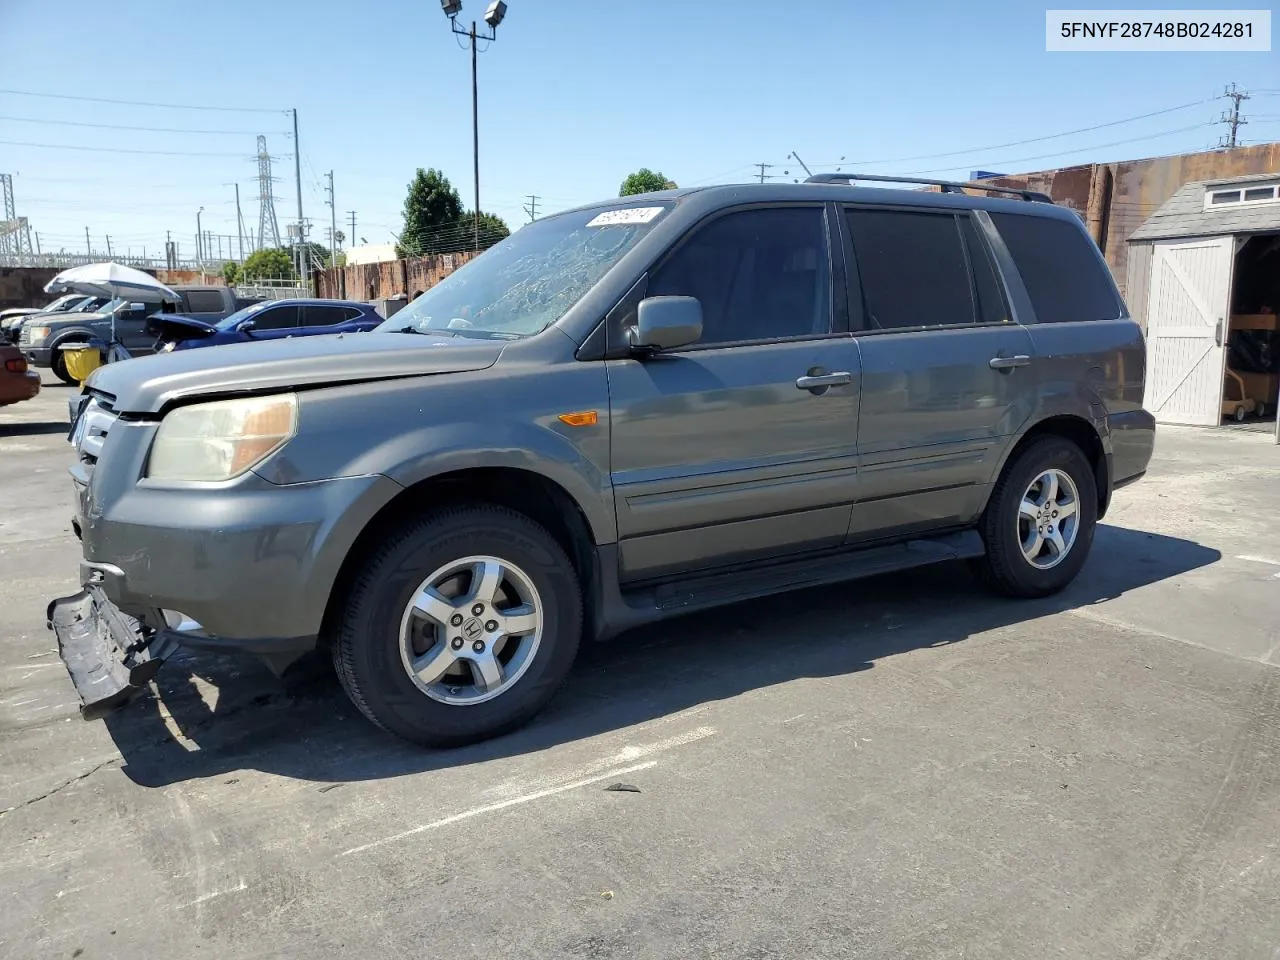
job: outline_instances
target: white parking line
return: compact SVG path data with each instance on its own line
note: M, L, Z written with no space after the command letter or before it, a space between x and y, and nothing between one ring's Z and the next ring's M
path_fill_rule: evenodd
M1251 555L1239 555L1234 559L1250 562L1280 567L1280 560ZM1276 573L1273 578L1280 579L1280 573Z
M221 896L236 892L239 892L247 889L247 883L242 879L237 886L224 890L211 892L186 903L179 905L176 909L185 909L208 901Z
M657 760L642 763L608 771L602 774L534 792L500 802L478 807L412 828L406 831L346 850L337 855L341 857L359 853L381 845L487 813L493 812L583 787L600 781L651 768L657 765Z

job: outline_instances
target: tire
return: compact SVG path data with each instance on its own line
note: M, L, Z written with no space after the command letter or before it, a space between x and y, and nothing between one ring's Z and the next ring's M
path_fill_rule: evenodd
M434 747L460 746L503 734L527 722L549 702L568 675L579 646L584 621L581 588L575 570L562 548L544 528L519 513L496 506L481 505L440 509L413 520L365 557L338 616L332 651L336 671L349 698L368 719L386 731L417 744ZM496 602L474 617L474 594L486 595L476 572L494 565L462 562L495 560L503 566ZM444 596L454 606L440 606L436 619L409 609L437 573L456 568L463 572L447 574L433 602L418 601L434 609ZM522 610L524 619L538 618L539 627L520 638L514 633L487 646L485 640L503 633L488 633L501 617L504 630ZM469 653L477 642L488 652L490 666L508 656L493 675L502 679L486 689L481 680L481 656ZM450 670L433 682L424 678L434 671L411 672L410 664L450 661ZM465 622L451 627L452 613Z
M979 528L987 549L978 569L992 588L1006 595L1023 598L1043 597L1058 592L1072 582L1085 562L1092 546L1097 517L1098 499L1093 469L1082 451L1068 439L1050 436L1035 440L1007 464L994 489ZM1039 520L1025 516L1021 507L1024 501L1035 506L1046 500L1043 476L1054 470L1060 494ZM1038 542L1032 528L1057 531L1057 538L1067 546L1064 553L1048 533L1034 562L1023 549ZM1076 508L1076 524L1069 537L1062 491L1072 492Z
M1246 417L1246 410L1241 404L1235 408L1234 415L1234 420L1237 422L1243 422Z
M78 382L67 370L65 359L60 349L57 348L63 344L59 344L52 350L51 367L52 372L64 383L71 386L79 386ZM66 343L77 342L75 341L66 341Z

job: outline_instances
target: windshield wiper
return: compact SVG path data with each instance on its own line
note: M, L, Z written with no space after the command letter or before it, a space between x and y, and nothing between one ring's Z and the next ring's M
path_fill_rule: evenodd
M432 336L436 335L456 337L460 335L457 332L445 329L430 329L424 330L414 325L410 324L393 330L398 333L407 333L419 335L427 335Z

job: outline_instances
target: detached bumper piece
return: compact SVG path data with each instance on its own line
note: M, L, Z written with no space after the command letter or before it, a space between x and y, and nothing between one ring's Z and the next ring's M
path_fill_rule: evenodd
M177 646L172 640L145 627L135 618L125 615L109 601L98 587L92 585L76 595L55 600L48 606L48 625L56 634L61 658L82 701L81 714L87 720L100 718L131 699L153 679L166 658Z

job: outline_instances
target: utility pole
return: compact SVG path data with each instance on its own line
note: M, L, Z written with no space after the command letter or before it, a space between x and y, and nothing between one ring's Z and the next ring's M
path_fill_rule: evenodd
M38 231L35 231L36 252L37 256L41 255L40 241Z
M812 172L794 150L790 155L805 171L806 175L813 176Z
M295 170L297 201L298 235L298 253L299 275L301 286L304 293L309 293L308 269L305 243L306 239L301 186L300 157L300 145L298 131L297 109L293 107L292 112L294 142Z
M762 185L766 180L766 169L770 169L775 165L764 163L757 163L752 165L759 168L759 181Z
M109 235L105 235L106 245L108 256L108 260L111 260L113 257L110 239Z
M334 174L331 169L327 174L328 184L328 204L331 209L330 248L330 268L336 268L336 237L337 233L336 224L336 207L334 191Z
M245 227L241 207L239 186L238 182L234 184L237 215L238 233L238 244L239 260L242 264L245 258L244 251L244 241Z
M92 259L92 252L89 227L87 225L85 229L86 235L86 243L87 255L90 260Z
M539 198L537 195L528 195L529 204L524 206L524 210L529 217L531 222L537 220L537 209Z
M197 232L196 236L197 246L197 260L202 271L204 267L204 252L201 219L201 215L204 207L200 207L197 212Z
M1238 129L1248 122L1240 118L1240 106L1242 101L1250 99L1250 95L1239 90L1234 82L1225 91L1223 96L1232 100L1231 114L1224 113L1218 122L1229 125L1230 131L1225 143L1219 143L1229 148L1235 148L1238 144Z
M350 218L350 225L351 227L350 242L353 247L357 244L356 231L356 211L352 210L347 212Z

